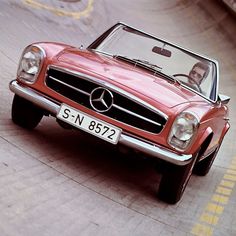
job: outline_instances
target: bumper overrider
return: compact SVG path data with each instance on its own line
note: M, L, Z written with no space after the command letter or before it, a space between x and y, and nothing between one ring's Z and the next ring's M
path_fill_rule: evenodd
M163 160L174 164L182 166L188 164L192 158L192 154L180 154L172 152L164 147L154 144L143 141L136 137L129 135L126 133L121 133L121 135L118 143L126 146L149 155ZM15 80L12 80L9 85L11 91L20 96L33 103L52 114L55 115L59 112L61 104L46 96L39 92L27 87L20 84Z

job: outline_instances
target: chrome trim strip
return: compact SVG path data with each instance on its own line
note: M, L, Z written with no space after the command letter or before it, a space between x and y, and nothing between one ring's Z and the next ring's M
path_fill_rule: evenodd
M55 81L68 87L72 89L85 95L90 96L90 94L86 92L75 87L61 81L51 76L48 77Z
M191 161L193 156L190 154L178 154L170 151L164 148L153 144L147 143L143 141L133 137L122 133L120 138L119 143L124 144L124 145L139 151L147 154L153 157L157 157L158 158L176 165L183 166L187 164Z
M163 147L158 146L152 143L149 143L123 132L120 137L119 143L149 155L163 160L174 164L182 166L188 164L191 160L193 156L190 154L179 154L171 151ZM19 84L16 80L12 80L9 85L10 90L16 94L36 104L42 108L50 112L51 114L56 115L59 111L60 107L60 103L52 100L48 97L32 89Z
M79 76L79 77L91 82L96 83L101 86L104 86L112 91L116 92L126 97L127 98L132 100L143 106L152 111L162 116L166 121L168 120L168 116L164 113L156 108L145 102L140 99L132 94L128 93L125 91L105 81L103 81L99 79L88 75L83 73L68 69L59 67L54 65L50 65L49 67L48 65L48 70L51 68L58 70L62 72L68 73L75 76Z
M130 111L115 104L113 104L113 108L114 107L125 112L134 116L141 119L156 125L158 126L162 126L161 124L153 121L147 118L142 116Z
M49 98L42 94L28 87L23 86L19 84L16 80L14 80L10 82L9 87L11 91L20 96L28 100L42 108L48 111L53 114L57 114L58 113L60 108L60 104L55 101L49 99Z

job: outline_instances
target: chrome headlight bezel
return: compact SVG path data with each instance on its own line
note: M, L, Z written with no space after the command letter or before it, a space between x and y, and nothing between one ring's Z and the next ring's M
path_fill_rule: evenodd
M190 146L199 126L200 121L197 115L192 112L190 112L184 111L177 116L171 128L168 139L168 144L175 149L179 151L184 151Z
M44 49L37 45L31 45L27 47L26 47L21 56L21 58L19 62L17 73L17 76L20 80L31 84L35 82L40 71L42 67L43 61L46 56Z

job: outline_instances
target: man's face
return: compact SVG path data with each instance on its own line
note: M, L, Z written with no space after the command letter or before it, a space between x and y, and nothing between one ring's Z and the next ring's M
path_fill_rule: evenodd
M205 70L199 67L194 67L190 72L189 76L200 85L205 73Z

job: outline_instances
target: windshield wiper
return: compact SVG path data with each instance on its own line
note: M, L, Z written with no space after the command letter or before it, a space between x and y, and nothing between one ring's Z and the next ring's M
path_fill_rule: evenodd
M135 64L135 63L132 59L127 57L128 56L117 55L113 55L113 58L117 58L122 60L127 61L133 64Z
M143 67L147 69L150 69L155 72L157 69L160 70L163 68L158 66L158 65L150 63L150 62L146 60L136 59L135 58L133 59L126 56L118 55L113 55L114 58L117 58L122 60L127 61L135 65L135 66L138 65Z
M134 61L145 65L149 66L153 69L157 69L162 70L162 67L159 66L155 64L153 64L146 60L138 59L131 59Z
M145 60L137 59L132 59L126 56L118 55L113 55L114 58L117 58L126 61L135 65L135 66L137 65L142 67L148 70L150 70L155 73L153 74L156 75L156 74L160 75L166 79L167 79L175 83L181 84L179 80L174 77L170 75L168 75L162 72L161 71L162 68L157 65L151 63Z

